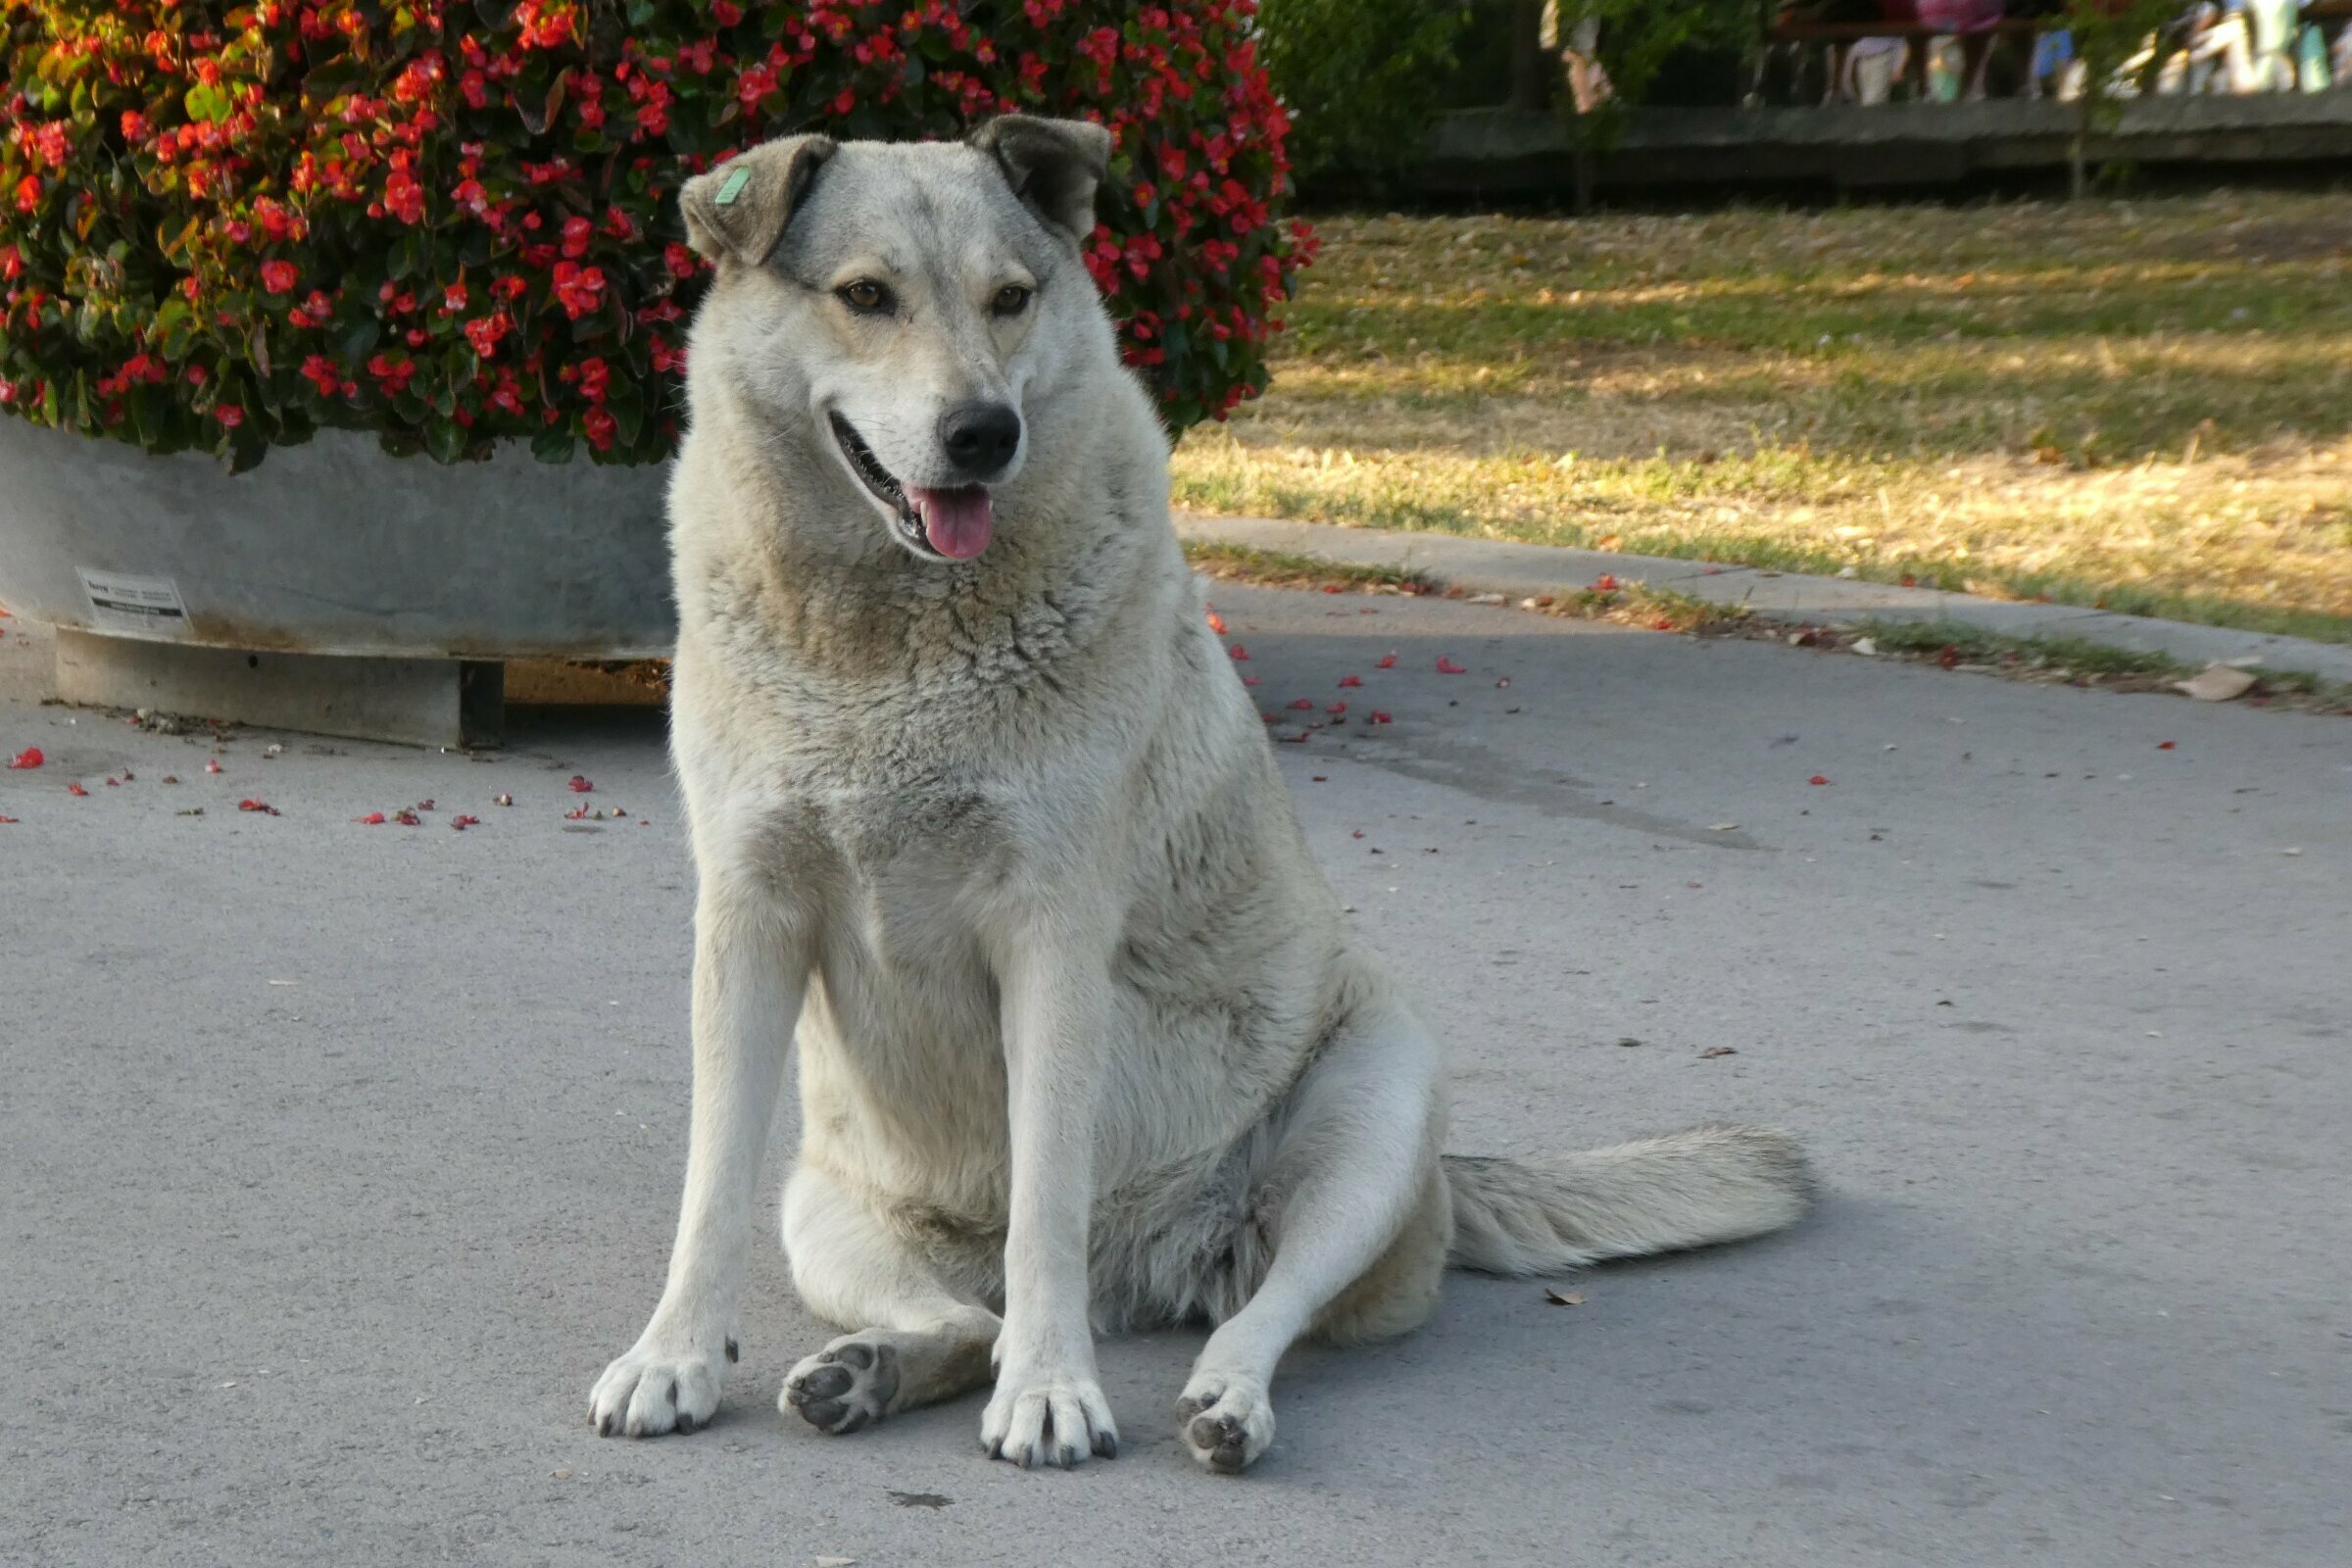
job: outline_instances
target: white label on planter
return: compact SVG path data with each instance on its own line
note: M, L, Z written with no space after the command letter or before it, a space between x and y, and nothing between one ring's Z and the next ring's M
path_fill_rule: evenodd
M183 638L188 632L188 617L175 584L169 578L132 575L79 568L78 573L92 609L93 624L98 629L150 637Z

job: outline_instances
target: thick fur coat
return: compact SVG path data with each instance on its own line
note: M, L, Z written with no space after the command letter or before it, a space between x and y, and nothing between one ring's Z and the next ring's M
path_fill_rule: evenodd
M1217 1325L1178 1403L1183 1442L1209 1468L1244 1469L1271 1441L1274 1364L1301 1333L1373 1341L1424 1320L1446 1263L1519 1273L1758 1234L1793 1220L1808 1193L1803 1162L1782 1134L1715 1127L1544 1164L1446 1158L1439 1054L1376 956L1350 933L1305 847L1257 714L1211 631L1167 515L1166 440L1147 394L1126 371L1078 248L1108 148L1098 126L1006 117L956 145L774 141L691 183L682 199L694 242L718 268L690 343L691 422L670 500L678 607L672 740L700 876L694 992L694 1104L685 1199L666 1290L644 1335L591 1393L598 1429L648 1436L709 1421L729 1360L760 1152L797 1034L803 1140L786 1191L784 1246L808 1305L849 1332L792 1370L783 1406L834 1434L994 1382L980 1431L989 1453L1030 1466L1115 1452L1117 1431L1095 1372L1096 1331L1200 1319Z

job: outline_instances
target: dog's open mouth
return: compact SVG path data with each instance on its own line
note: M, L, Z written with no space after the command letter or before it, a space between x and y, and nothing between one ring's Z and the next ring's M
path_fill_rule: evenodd
M891 513L906 541L920 553L961 562L979 556L989 544L993 529L993 504L989 489L979 484L938 490L905 484L889 471L845 417L836 412L830 416L832 429L851 469Z

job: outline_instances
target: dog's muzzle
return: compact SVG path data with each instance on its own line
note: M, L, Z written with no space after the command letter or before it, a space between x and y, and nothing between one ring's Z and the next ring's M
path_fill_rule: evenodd
M918 554L937 559L961 561L975 558L985 550L993 534L993 500L984 484L971 484L942 489L907 485L892 474L845 417L836 412L829 422L850 467L892 515L905 542ZM1011 448L1016 451L1019 439L1019 417L1009 410L999 410L1012 421ZM1008 452L987 471L1000 473L1012 455ZM1002 440L1002 431L985 439Z

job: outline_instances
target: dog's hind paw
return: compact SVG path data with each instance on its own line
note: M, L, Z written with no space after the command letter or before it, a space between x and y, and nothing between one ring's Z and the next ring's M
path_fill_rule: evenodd
M898 1351L889 1339L877 1333L847 1335L802 1360L787 1377L779 1401L780 1409L796 1413L820 1430L832 1435L850 1434L884 1418L899 1389Z
M1256 1461L1269 1447L1276 1426L1270 1397L1265 1388L1254 1380L1215 1373L1196 1373L1176 1405L1180 1436L1186 1447L1200 1464L1219 1473L1238 1474Z
M642 1343L611 1363L592 1388L589 1420L599 1436L651 1437L672 1432L689 1433L710 1422L718 1404L722 1367L717 1355L689 1350L677 1351ZM726 1352L731 1359L735 1348L729 1340Z

